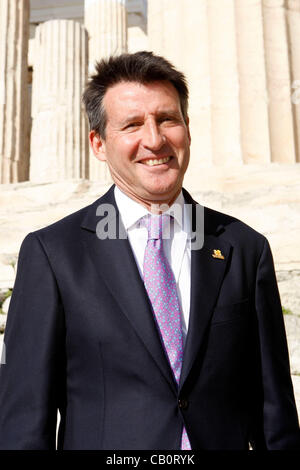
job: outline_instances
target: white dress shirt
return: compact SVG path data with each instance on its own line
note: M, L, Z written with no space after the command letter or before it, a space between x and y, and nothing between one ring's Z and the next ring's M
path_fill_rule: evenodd
M182 190L174 203L164 214L170 213L175 216L170 218L170 231L171 237L168 236L168 228L166 227L163 232L163 245L165 254L173 271L176 282L177 290L182 313L182 321L183 339L185 344L186 336L189 322L190 302L191 274L191 225L190 214L186 209ZM114 195L120 214L123 223L133 252L140 275L143 281L143 266L144 254L147 243L148 237L147 229L140 224L140 219L150 213L146 208L129 197L115 185ZM176 204L176 210L173 210Z

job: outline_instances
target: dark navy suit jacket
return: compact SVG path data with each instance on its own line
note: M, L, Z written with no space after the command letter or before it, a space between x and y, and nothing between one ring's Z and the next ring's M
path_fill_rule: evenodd
M58 442L58 449L179 449L182 428L185 424L193 449L248 449L249 441L255 449L300 449L300 435L291 379L285 330L270 248L266 239L236 218L205 208L205 235L203 248L191 253L191 295L190 318L179 389L177 386L161 343L149 301L132 252L128 239L99 239L95 232L100 217L95 214L100 203L115 204L113 186L104 196L91 205L45 228L29 234L22 244L5 334L6 362L0 369L0 449L55 449L57 408L61 415ZM225 260L212 257L214 248L220 250ZM196 207L190 195L184 190L186 202Z

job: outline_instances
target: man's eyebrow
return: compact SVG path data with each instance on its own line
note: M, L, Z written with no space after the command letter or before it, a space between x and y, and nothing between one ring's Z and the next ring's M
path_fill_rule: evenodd
M174 110L169 109L171 110L165 110L157 113L157 116L160 117L170 116L171 117L175 117L177 118L181 116L181 114L179 110Z
M130 115L126 116L126 118L122 121L121 125L122 123L123 125L129 123L129 122L138 121L142 119L143 119L143 114L134 114Z
M168 109L170 110L165 110L159 111L155 114L156 118L160 118L169 116L177 118L181 117L180 111L172 109ZM123 126L131 122L137 121L137 122L144 119L144 115L142 114L131 114L133 115L128 115L121 123L122 127Z

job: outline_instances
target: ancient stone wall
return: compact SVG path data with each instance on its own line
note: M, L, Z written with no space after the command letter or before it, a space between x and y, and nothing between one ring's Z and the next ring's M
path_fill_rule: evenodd
M96 60L128 50L137 50L147 48L165 56L186 73L190 89L190 124L192 137L191 162L187 177L191 184L196 184L195 177L206 166L238 166L270 163L293 164L300 161L300 50L298 37L300 32L300 0L171 0L148 0L147 24L128 35L127 6L134 15L134 3L123 0L82 0L82 18L75 22L44 22L39 25L30 56L33 70L30 175L32 181L56 181L66 178L87 178L105 183L111 181L107 166L102 164L88 151L86 119L80 104L80 94L87 76L86 67L92 73ZM29 0L2 0L0 4L1 14L0 43L0 160L0 182L5 183L22 181L29 179L29 128L27 68ZM76 13L80 11L80 1L76 1ZM57 46L62 39L62 47Z

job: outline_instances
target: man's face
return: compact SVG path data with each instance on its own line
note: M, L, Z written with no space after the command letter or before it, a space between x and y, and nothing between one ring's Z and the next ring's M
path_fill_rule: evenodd
M153 203L172 203L180 192L184 176L189 160L190 138L188 126L184 121L181 110L179 97L177 91L172 84L166 81L157 81L145 85L135 82L121 82L108 89L103 101L107 117L106 135L104 140L93 131L89 134L94 153L99 160L107 161L112 177L117 186L132 198L147 206Z

